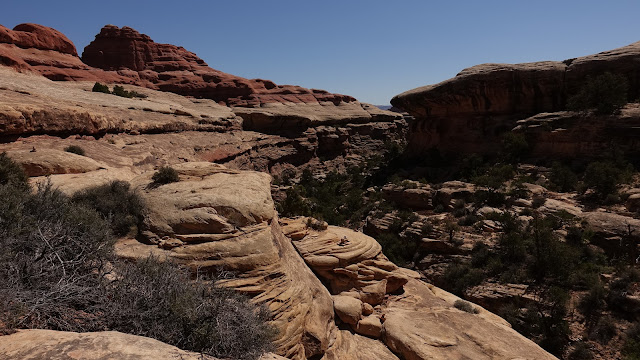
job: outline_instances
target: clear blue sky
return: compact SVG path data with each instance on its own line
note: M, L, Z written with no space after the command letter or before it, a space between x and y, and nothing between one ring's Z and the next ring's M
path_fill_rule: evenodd
M0 24L11 28L19 23L32 22L50 26L63 32L74 42L80 53L105 24L127 25L151 36L156 42L176 44L196 53L213 68L244 77L269 79L281 84L293 84L352 95L362 101L387 105L391 97L408 89L438 82L453 76L463 68L486 62L526 62L544 60L562 60L615 48L640 40L640 1L623 0L617 1L546 1L511 1L345 0L304 1L299 0L190 1L140 0L26 1L7 0L1 5Z

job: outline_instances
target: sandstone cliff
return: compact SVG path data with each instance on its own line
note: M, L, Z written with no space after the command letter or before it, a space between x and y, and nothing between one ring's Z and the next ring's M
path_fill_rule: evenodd
M552 61L518 64L482 64L463 70L453 78L440 83L410 90L394 97L390 103L408 112L416 118L411 128L409 139L409 150L417 154L434 147L449 151L477 152L496 151L499 144L498 135L515 127L517 121L539 113L554 112L564 109L568 97L578 90L587 76L595 76L608 72L620 74L627 78L629 84L628 99L633 102L640 97L640 74L637 70L637 63L640 59L640 41L622 48L559 62Z

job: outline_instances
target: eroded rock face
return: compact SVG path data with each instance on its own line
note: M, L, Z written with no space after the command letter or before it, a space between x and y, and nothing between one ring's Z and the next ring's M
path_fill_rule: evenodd
M277 85L267 80L242 78L210 68L204 61L182 47L156 43L147 36L127 27L120 28L110 25L105 26L83 53L82 61L77 55L73 44L62 34L53 29L38 25L18 25L14 30L0 28L0 65L6 65L18 70L36 72L54 81L97 81L109 84L127 84L204 99L231 107L235 117L242 120L243 129L297 137L308 128L323 125L333 126L365 124L380 122L389 124L385 128L396 128L402 117L396 113L381 110L372 105L360 103L350 96L330 93L323 90L310 89L289 85ZM77 129L72 125L67 128L68 132L82 133L138 131L120 123L118 117L100 116L77 109L70 111L61 109L12 107L5 110L8 124L0 128L0 133L19 133L31 130L50 133L56 129L36 127L36 123L51 123L53 119L66 116L72 119L72 123L87 124ZM159 110L164 114L195 118L200 128L213 127L213 131L228 130L220 127L217 121L189 109L175 108ZM154 127L154 132L183 131L189 127L182 123ZM154 107L142 106L143 110L158 111ZM140 102L133 102L128 106L136 109ZM149 94L136 88L128 90ZM404 125L396 130L404 131ZM375 126L369 126L374 133Z
M386 294L400 289L407 281L406 276L399 272L399 268L385 257L379 244L372 238L359 232L344 228L329 226L326 230L318 231L306 227L306 217L301 219L286 221L285 233L292 237L295 246L310 267L326 281L330 284L332 294L340 294L353 297L361 301L375 306L382 302Z
M229 131L241 128L241 120L227 106L221 106L210 100L192 100L174 94L138 88L134 89L149 96L145 99L131 99L91 91L93 84L88 82L68 83L53 82L35 74L20 74L9 68L0 67L0 137L8 137L27 136L32 134L69 135L73 134L100 135L107 133L156 133L195 130L200 131Z
M523 337L512 329L506 321L480 308L478 314L471 314L457 309L451 305L459 298L437 288L428 286L420 281L411 279L405 286L405 292L403 296L391 299L384 312L384 342L392 350L408 360L441 359L556 359L529 340L523 342Z
M610 151L612 143L616 144L616 148L630 156L636 156L640 151L640 147L637 140L640 135L640 104L627 104L619 114L604 116L591 115L587 116L579 113L564 111L549 113L542 113L517 121L514 131L524 134L531 145L531 155L538 157L571 158L582 157L597 158Z
M158 89L191 96L208 98L236 106L256 105L273 102L284 103L309 103L330 102L337 105L343 102L356 101L351 96L332 94L322 90L310 90L295 86L279 86L268 80L256 79L250 80L221 72L208 67L204 61L183 48L172 45L155 43L149 36L140 33L129 27L120 28L108 24L85 49L81 59L88 65L106 70L132 70L138 74L140 81L155 85Z
M0 43L13 44L21 48L32 48L42 50L51 50L65 54L78 56L74 45L65 35L54 29L36 24L26 23L18 25L12 30L0 25Z
M267 305L274 315L273 323L279 331L276 343L278 353L292 359L303 359L323 354L335 339L333 302L329 293L305 264L280 229L270 193L270 177L263 173L232 170L211 163L187 163L174 166L180 177L180 182L153 187L149 172L132 180L147 202L149 214L142 233L149 245L131 239L121 241L117 246L117 253L120 257L135 259L154 254L162 257L166 256L195 270L212 271L222 268L239 273L239 277L221 283L252 296L255 302Z
M42 151L38 152L35 147L31 150L13 151L6 153L10 158L20 164L23 168L28 177L35 177L56 174L67 174L84 173L98 170L102 168L101 164L90 158L67 152L52 150Z
M472 314L456 309L453 304L460 298L420 281L415 272L397 267L385 258L378 243L371 237L345 229L330 226L325 229L317 228L305 218L283 220L285 232L309 266L329 285L334 298L335 311L339 318L356 332L372 338L378 338L389 349L402 358L411 360L444 359L556 359L534 343L514 331L505 320L481 308L478 314ZM346 359L362 359L357 355L361 350L348 351L359 338L345 335L343 330L339 335L335 347L330 348L324 358L333 359L339 353ZM366 347L380 359L396 359L389 354L372 344ZM366 304L373 305L371 309L366 309Z
M440 83L410 90L394 97L391 101L393 105L406 111L415 117L410 133L409 148L416 155L434 147L444 150L469 153L496 152L499 148L498 135L515 127L516 121L540 113L564 110L566 99L578 90L587 76L596 76L608 71L625 76L630 84L628 99L633 102L640 94L640 74L637 70L637 63L640 59L640 41L627 46L597 54L559 62L552 61L518 64L484 64L465 69L453 78Z

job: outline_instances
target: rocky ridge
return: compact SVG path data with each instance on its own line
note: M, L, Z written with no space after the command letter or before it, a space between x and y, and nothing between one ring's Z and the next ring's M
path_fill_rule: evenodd
M447 151L462 151L466 153L496 152L499 145L498 136L516 126L516 121L541 113L551 113L564 110L567 99L579 89L587 76L596 76L609 71L626 77L629 85L628 100L633 102L640 97L640 76L636 70L637 62L640 57L640 41L627 46L593 55L571 59L561 62L551 61L517 64L483 64L464 69L453 78L434 85L417 88L395 96L391 101L393 105L406 111L416 118L411 127L409 138L409 150L416 155L434 147ZM590 138L584 141L579 137L572 137L570 142L574 148L586 147L584 154L588 155L596 139ZM623 119L634 121L632 127L638 126L638 118L635 114L632 118L623 115ZM625 133L614 129L613 136L625 140ZM549 146L542 146L538 153L542 156L549 153ZM552 154L561 156L563 152L559 149ZM598 142L599 147L607 146ZM548 136L554 139L555 133Z
M203 99L209 99L226 106L233 107L235 112L244 118L247 130L278 132L292 128L297 132L325 122L330 125L382 121L392 121L402 119L397 114L360 102L349 96L330 93L324 90L310 89L289 85L277 85L269 80L257 79L250 80L225 73L211 68L193 53L175 45L155 43L150 37L128 27L105 26L92 42L84 50L82 59L78 57L73 44L62 33L50 28L33 24L21 24L10 30L4 27L0 27L0 64L24 71L33 71L55 81L95 81L111 84L128 84Z

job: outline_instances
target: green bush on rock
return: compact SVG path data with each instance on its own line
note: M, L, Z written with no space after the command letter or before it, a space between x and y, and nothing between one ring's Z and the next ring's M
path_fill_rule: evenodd
M606 115L615 113L627 103L627 97L628 83L626 78L621 75L607 72L603 74L595 77L587 77L584 84L576 94L569 98L567 104L567 108L571 110L580 111L595 109L595 113Z
M163 166L157 171L152 175L153 184L157 186L171 183L179 181L179 175L177 171L173 168L169 166Z
M131 190L129 183L122 181L114 181L107 184L88 188L80 191L73 195L72 201L76 203L93 209L99 213L103 218L109 222L115 235L121 236L126 235L137 228L142 222L144 218L145 205L139 194Z

